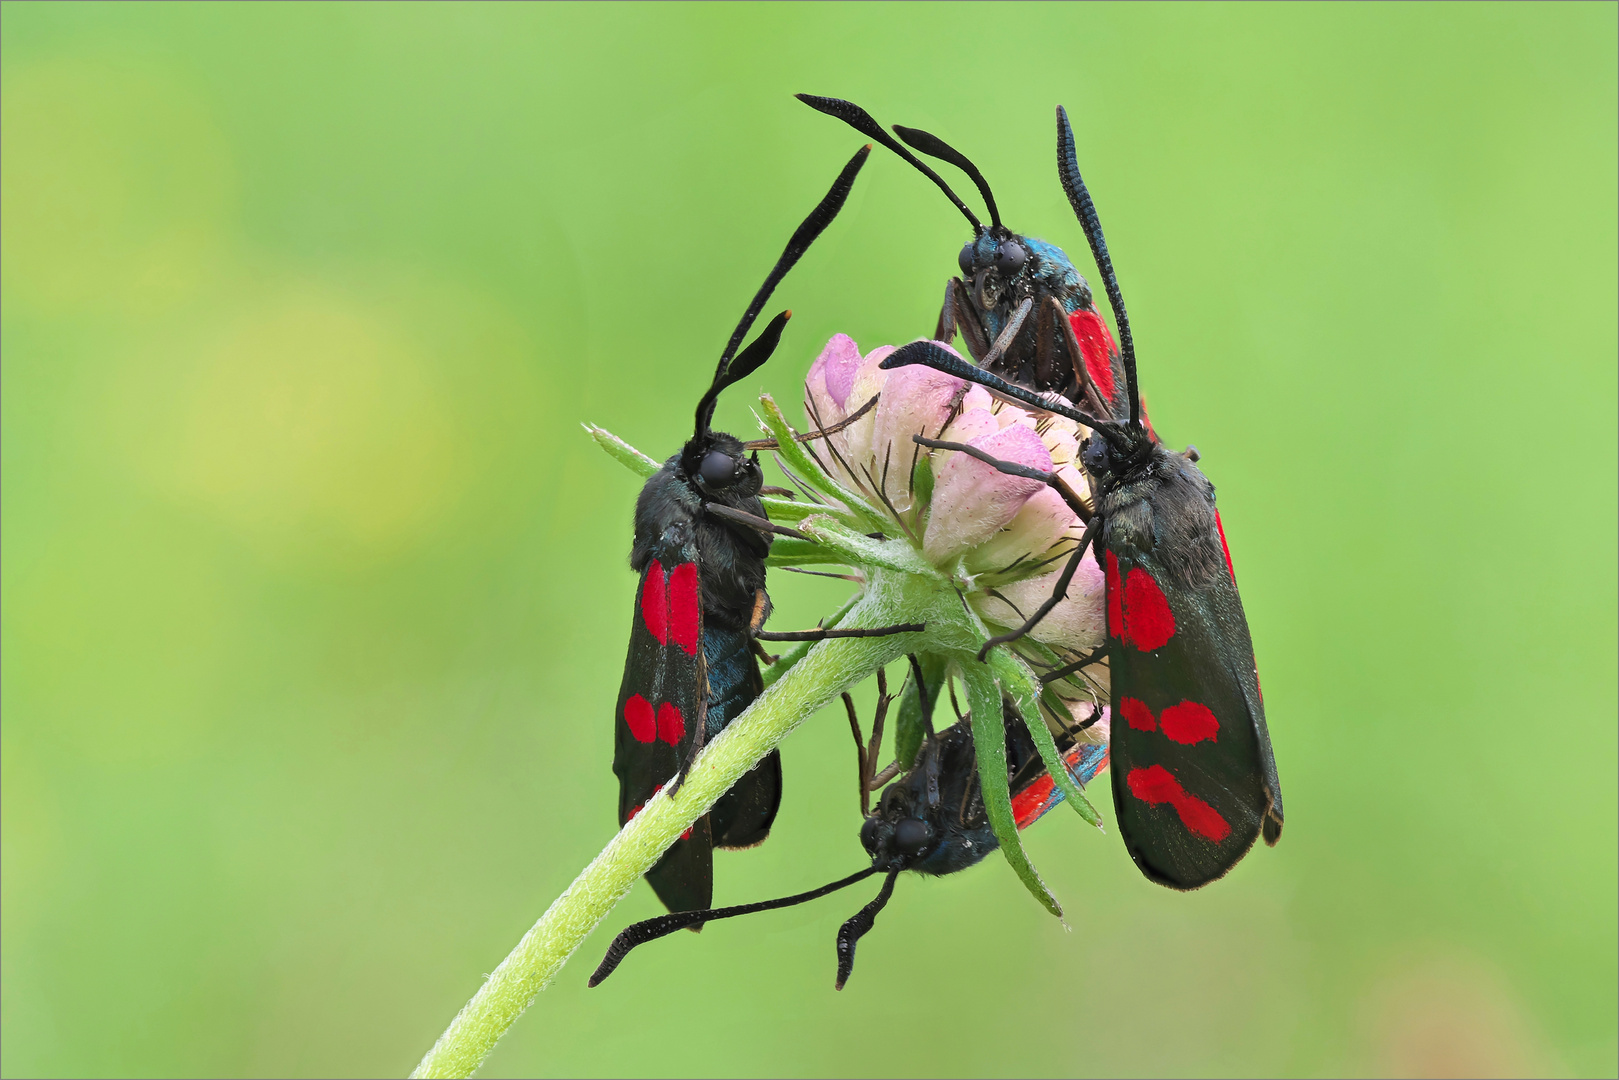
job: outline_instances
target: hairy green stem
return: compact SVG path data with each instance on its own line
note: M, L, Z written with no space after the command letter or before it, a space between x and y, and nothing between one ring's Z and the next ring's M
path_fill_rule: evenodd
M661 791L627 824L551 906L472 997L411 1074L415 1077L466 1077L479 1067L498 1041L555 976L576 949L671 844L804 719L885 664L916 647L917 634L820 641L701 753L676 797ZM932 605L900 575L874 579L840 626L855 628L925 620Z

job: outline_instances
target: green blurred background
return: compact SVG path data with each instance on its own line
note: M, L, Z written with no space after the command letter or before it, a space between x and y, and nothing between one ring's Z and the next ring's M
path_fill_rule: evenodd
M610 722L635 584L625 564L636 481L592 445L579 423L600 422L660 458L679 446L713 358L786 236L861 139L789 98L798 89L855 98L885 120L935 129L983 165L1012 226L1084 251L1054 174L1052 106L1066 103L1128 292L1154 419L1172 443L1196 442L1219 491L1258 647L1289 814L1288 838L1197 895L1172 894L1143 881L1116 840L1053 814L1027 840L1071 917L1066 933L996 860L948 881L905 880L843 994L832 992L834 930L860 897L762 917L651 947L601 990L583 980L613 931L659 909L639 886L498 1048L485 1075L1616 1074L1616 7L47 6L3 6L3 1070L8 1074L403 1074L537 915L614 833ZM845 213L777 296L798 312L777 359L751 383L794 403L809 359L839 329L868 347L928 332L966 227L923 179L879 149ZM811 886L862 865L844 719L827 712L786 743L787 802L768 845L719 860L717 899L731 903ZM776 577L777 627L806 626L840 599L839 583ZM749 431L747 392L721 404L722 426Z

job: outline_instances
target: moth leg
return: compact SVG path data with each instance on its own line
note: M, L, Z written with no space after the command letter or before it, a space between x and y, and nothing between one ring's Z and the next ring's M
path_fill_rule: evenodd
M859 799L862 817L868 816L870 812L870 790L868 781L866 744L858 720L855 704L850 693L844 691L841 697L847 713L856 750L859 794Z
M1094 520L1086 529L1080 542L1071 555L1050 596L1021 627L1009 633L990 638L979 651L978 657L981 662L993 647L1017 640L1028 633L1066 596L1066 592L1085 552L1093 540L1097 525Z
M991 344L988 334L972 304L966 287L960 278L952 277L947 284L946 303L952 309L956 323L971 355L978 361L988 352ZM946 339L944 344L951 344Z
M926 736L930 739L936 737L932 721L932 706L934 702L929 699L927 692L926 681L922 673L920 662L915 653L909 653L907 657L913 679L917 688L923 726Z
M953 287L955 278L947 281L944 298L936 325L933 340L948 344L953 343L958 325Z
M1042 674L1038 677L1043 684L1056 681L1101 661L1106 658L1107 647L1105 644L1093 650L1085 656L1071 663Z
M992 344L988 352L980 362L980 366L988 368L994 366L1011 346L1032 308L1033 300L1027 297L1015 311L1006 326Z
M883 668L879 668L877 673L878 697L874 715L871 739L867 748L863 768L863 791L868 793L872 788L871 778L875 773L879 756L886 715L893 698L888 691L886 672ZM866 812L865 794L863 794L863 813Z
M766 641L817 641L831 639L862 638L886 636L896 634L924 632L926 623L905 623L877 628L849 629L844 630L819 628L807 631L781 632L759 632L755 635L758 639Z
M1104 419L1112 416L1112 408L1102 398L1090 377L1079 342L1065 311L1055 298L1048 298L1047 303L1056 307L1058 316L1054 323L1054 331L1062 336L1065 350L1068 354L1076 385L1084 396L1086 405L1093 416Z

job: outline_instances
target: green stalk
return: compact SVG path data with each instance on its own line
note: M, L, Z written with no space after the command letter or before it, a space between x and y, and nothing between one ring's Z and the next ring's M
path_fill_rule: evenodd
M556 975L575 950L672 843L805 718L917 644L918 634L902 634L880 637L823 641L817 644L701 753L676 797L661 791L628 823L552 905L482 985L411 1074L415 1077L466 1077L478 1068L510 1027ZM875 579L841 626L866 628L926 619L933 593L919 594L900 576Z

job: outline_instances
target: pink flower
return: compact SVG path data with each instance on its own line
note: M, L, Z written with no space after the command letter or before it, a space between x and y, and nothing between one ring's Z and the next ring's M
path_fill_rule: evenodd
M1086 653L1103 644L1106 638L1104 577L1091 552L1087 551L1068 587L1065 598L1035 626L1030 635L1038 641L1081 654ZM1010 628L1020 626L1052 593L1061 570L1061 564L1048 573L999 586L992 592L973 593L973 606L987 621Z
M943 565L990 539L1015 518L1026 502L1039 491L1050 489L1036 480L1005 474L986 463L962 453L950 453L936 470L931 512L924 537L923 554L932 562ZM995 418L982 409L963 416L976 427L987 421L992 430L966 439L966 444L1002 459L1048 472L1053 462L1044 443L1032 428L1013 423L1005 428L995 427Z

